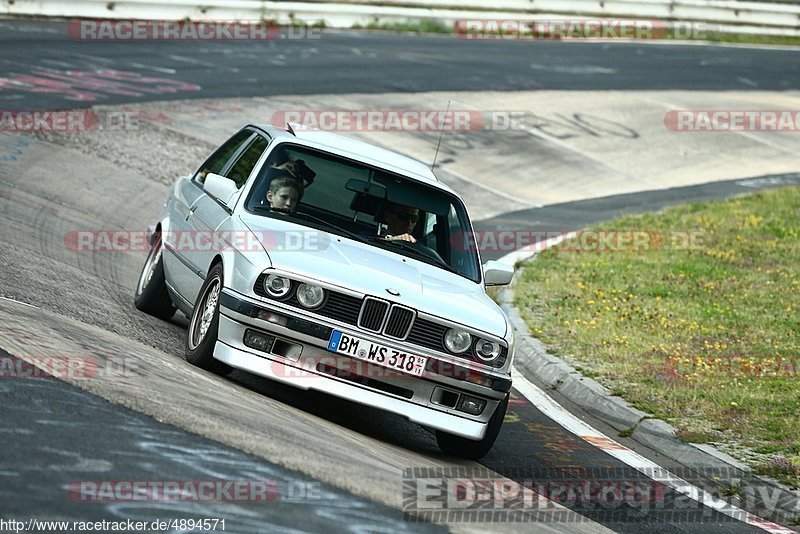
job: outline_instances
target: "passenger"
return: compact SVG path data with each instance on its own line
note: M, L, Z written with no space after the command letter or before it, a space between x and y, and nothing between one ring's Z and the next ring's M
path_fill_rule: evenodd
M399 240L416 243L416 238L412 235L417 223L419 220L419 209L406 206L394 203L389 203L384 210L384 221L387 225L386 233L383 237L388 240Z
M313 182L316 175L305 163L303 160L287 160L280 164L273 164L271 168L282 170L287 172L299 182L304 187L310 186Z
M272 209L280 212L293 213L297 208L299 202L303 196L304 190L298 181L288 175L284 175L271 181L266 197L266 199Z

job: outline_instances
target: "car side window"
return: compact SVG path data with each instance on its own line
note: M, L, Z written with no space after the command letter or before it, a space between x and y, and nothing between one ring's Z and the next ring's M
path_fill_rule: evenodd
M261 155L267 147L269 143L263 136L258 135L254 141L247 147L227 174L226 177L231 179L236 183L237 187L241 188L247 180Z
M205 176L209 173L221 174L229 160L237 153L240 148L254 133L248 130L243 130L235 135L213 154L203 165L193 178L201 183L205 182Z
M424 231L423 236L424 240L424 244L430 248L437 250L437 243L436 226L437 220L435 216L433 214L425 219Z
M475 247L471 233L467 231L469 227L452 205L447 216L449 258L451 266L458 270L463 275L474 280L479 279L478 266L476 262Z

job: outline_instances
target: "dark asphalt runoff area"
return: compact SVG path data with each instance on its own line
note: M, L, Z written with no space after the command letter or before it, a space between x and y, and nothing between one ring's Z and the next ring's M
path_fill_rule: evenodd
M368 92L567 90L703 90L756 89L747 81L758 80L758 90L790 90L800 86L800 66L796 52L750 48L588 43L466 42L451 36L418 36L349 32L324 32L319 40L206 43L168 42L78 42L66 36L66 22L0 21L0 110L46 110L176 99ZM145 506L79 502L66 498L69 483L76 480L205 479L270 479L287 488L315 485L311 479L213 441L165 425L56 380L2 380L0 394L5 409L0 441L5 452L0 465L0 514L22 519L46 508L65 518L231 517L236 532L277 531L290 525L304 531L384 531L436 529L435 525L408 522L401 513L324 484L316 486L324 497L316 501L281 500L257 505L232 503ZM651 485L665 504L663 513L649 513L629 502L607 508L569 499L561 504L618 532L710 533L755 532L759 529L702 508L679 515L669 512L676 497L669 489L658 488L617 460L564 429L516 394L503 431L482 465L518 481L539 477L543 472L578 473L585 479L612 480L617 476ZM797 175L760 178L747 185L731 182L605 198L509 213L476 223L477 229L574 229L627 212L653 210L675 203L725 197L759 188L798 182ZM294 391L254 377L233 374L231 380L251 390L369 436L435 457L433 436L394 416L377 421L373 410L322 395ZM157 322L135 316L128 287L119 283L96 298L112 301L133 325L146 324L147 331L130 333L131 339L159 338L160 348L179 357L183 349L178 340L186 321ZM82 84L74 73L94 73L105 68L164 80L159 92L133 91L121 77L115 91L93 92L89 74ZM28 296L40 306L69 316L78 304L59 301L41 288ZM37 227L69 229L73 223L61 214L42 212L36 213ZM12 250L13 236L28 223L15 214L4 218L7 227L0 242ZM15 280L5 279L0 294L9 295L13 286L38 287L24 269L14 268ZM36 197L32 185L3 176L3 189ZM93 274L101 283L125 268L100 263ZM644 455L660 460L659 453L619 440ZM107 329L111 319L79 317ZM70 209L85 213L93 207L71 200ZM50 251L44 244L33 252L46 262ZM111 214L104 222L109 227L126 227ZM67 273L63 284L81 285Z

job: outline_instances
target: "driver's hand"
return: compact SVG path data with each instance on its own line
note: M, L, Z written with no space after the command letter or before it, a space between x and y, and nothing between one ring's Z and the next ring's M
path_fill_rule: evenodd
M384 238L391 241L404 241L413 243L417 243L415 237L411 235L406 233L407 234L395 235L388 235Z

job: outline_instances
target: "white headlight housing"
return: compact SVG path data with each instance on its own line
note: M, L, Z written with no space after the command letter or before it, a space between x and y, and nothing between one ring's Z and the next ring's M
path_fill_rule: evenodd
M272 297L279 298L286 296L289 292L291 288L291 281L287 278L274 274L270 274L264 281L263 286L265 291Z
M502 351L502 345L494 341L483 339L479 339L475 348L475 352L478 358L485 362L490 362L499 357Z
M319 286L311 284L301 283L297 290L297 299L301 305L309 309L319 307L323 302L325 298L325 290Z
M456 354L464 352L469 349L472 342L472 337L468 332L458 329L448 329L445 334L444 339L445 347L451 352Z

